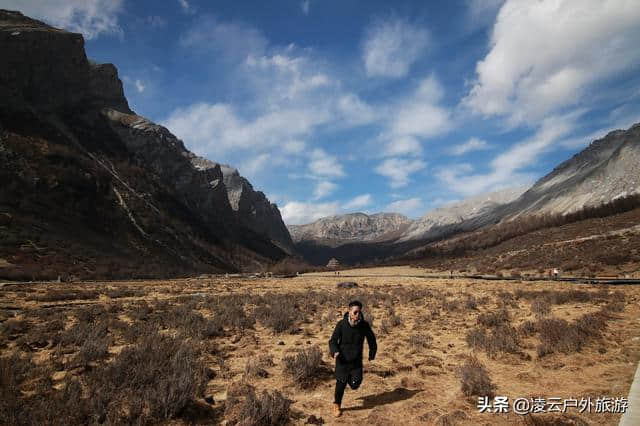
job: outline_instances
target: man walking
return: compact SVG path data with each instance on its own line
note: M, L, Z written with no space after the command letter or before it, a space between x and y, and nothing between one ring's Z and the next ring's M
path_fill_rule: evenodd
M341 403L347 384L354 390L359 387L363 379L363 367L362 356L364 339L367 339L369 350L369 361L374 360L377 349L376 338L368 322L364 320L362 312L362 305L360 301L354 300L349 303L349 310L337 324L329 342L329 348L331 355L336 360L336 367L335 371L336 383L334 399L334 417L341 416Z

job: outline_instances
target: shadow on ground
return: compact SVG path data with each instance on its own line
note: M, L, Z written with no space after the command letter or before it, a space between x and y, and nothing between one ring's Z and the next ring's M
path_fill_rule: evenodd
M418 393L422 392L422 390L411 390L401 387L393 390L377 394L356 398L358 400L362 400L362 405L357 407L347 407L343 408L343 411L354 411L374 408L380 406L406 400L411 398Z

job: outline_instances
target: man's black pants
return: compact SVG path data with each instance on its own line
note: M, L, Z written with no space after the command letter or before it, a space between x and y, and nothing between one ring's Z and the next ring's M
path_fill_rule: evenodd
M336 366L336 384L334 396L334 402L341 405L342 400L347 384L354 390L358 388L361 384L363 379L363 369L361 364L355 366L341 365L339 361Z

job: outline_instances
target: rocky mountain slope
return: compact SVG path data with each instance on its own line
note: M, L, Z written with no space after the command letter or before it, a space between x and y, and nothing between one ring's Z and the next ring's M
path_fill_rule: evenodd
M228 165L219 164L197 156L193 156L190 161L197 169L202 170L214 169L219 167L223 175L223 181L230 205L236 216L244 226L262 235L266 236L275 244L289 254L294 252L292 239L282 219L281 214L276 204L270 202L263 192L254 190L250 182L239 174L238 170Z
M451 237L455 240L461 232L484 230L485 234L491 232L489 225L514 221L527 221L529 217L543 215L553 216L570 214L640 193L640 129L640 122L626 130L616 130L593 142L586 148L558 166L551 172L539 180L530 189L520 188L510 189L474 197L429 211L421 218L408 224L405 229L380 243L372 240L367 241L357 236L367 234L366 229L361 229L359 234L354 234L349 242L331 245L326 244L325 235L340 235L338 227L330 233L311 232L311 225L291 228L297 248L306 258L316 264L321 264L331 257L350 260L353 264L392 257L402 258L403 254L426 247L431 241ZM325 219L315 222L321 224L332 221Z
M594 207L618 198L637 193L640 188L640 122L626 130L618 130L611 132L602 138L594 141L586 148L558 166L550 173L539 180L518 199L506 206L502 214L507 218L512 219L532 214L565 214L575 212L587 207Z
M16 12L0 10L0 42L3 58L0 64L0 169L0 276L20 278L48 278L68 274L80 277L97 276L163 276L199 272L227 271L257 267L282 259L292 247L276 206L236 173L225 175L219 164L206 163L185 148L183 143L163 127L135 114L129 107L115 67L110 64L95 64L86 59L83 36L53 28Z
M302 225L289 225L289 230L293 240L297 242L310 240L331 242L368 241L394 239L413 222L404 215L393 213L380 213L369 215L361 213L348 214L322 218L310 224Z
M500 219L499 208L515 200L524 192L526 188L518 187L475 196L464 200L439 207L427 212L424 216L412 223L407 230L403 232L398 241L402 241L431 239L452 232L474 229Z

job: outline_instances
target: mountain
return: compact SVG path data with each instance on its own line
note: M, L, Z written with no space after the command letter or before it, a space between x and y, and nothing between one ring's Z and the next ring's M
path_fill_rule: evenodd
M402 259L404 254L421 250L435 240L457 239L460 233L479 230L488 236L492 233L492 224L502 224L514 221L524 221L523 224L532 223L528 218L543 215L554 217L578 212L618 200L624 201L628 205L634 202L621 200L640 192L640 127L640 122L625 130L616 130L592 142L587 148L560 164L551 172L539 180L530 188L514 188L477 196L431 210L418 220L404 222L392 232L376 233L370 222L363 217L358 219L356 227L347 220L351 215L320 219L311 225L289 226L298 251L309 261L315 264L324 264L330 257L336 257L344 263L358 263L391 258ZM499 237L488 240L500 241ZM562 222L556 218L554 223Z
M16 12L0 10L0 42L4 59L0 63L0 167L0 275L11 278L50 278L58 276L99 277L165 276L257 268L280 260L290 252L292 245L278 209L236 172L194 155L169 130L135 114L128 105L116 68L111 64L94 64L86 58L83 36L54 28Z
M586 148L558 166L551 172L539 180L518 199L506 206L502 214L506 218L513 219L528 215L551 214L566 214L578 211L586 207L593 207L639 192L640 186L640 122L625 130L612 131L602 138L594 141Z
M213 162L195 155L191 160L193 165L200 170L214 169L219 166L223 175L223 180L231 207L242 224L256 232L270 238L272 242L289 254L294 251L292 238L282 219L281 214L276 204L270 202L263 192L254 190L250 182L239 174L238 170L230 166Z
M458 231L472 230L501 219L499 208L517 199L527 188L517 187L475 196L462 201L445 205L429 211L419 219L413 222L402 234L398 239L399 242L414 240L423 240L435 238L442 235Z
M322 241L330 245L353 241L380 241L394 239L413 222L405 216L395 213L380 213L369 215L361 213L348 214L322 218L310 224L302 225L288 225L292 238L295 242L308 241Z
M398 242L421 239L427 240L441 235L476 229L489 224L542 214L563 215L576 212L589 207L596 207L613 200L640 192L640 170L637 166L640 162L640 124L636 124L627 130L612 131L604 137L594 141L586 148L558 166L551 172L540 179L530 189L520 188L510 189L474 197L463 201L433 210L415 222L403 233Z

